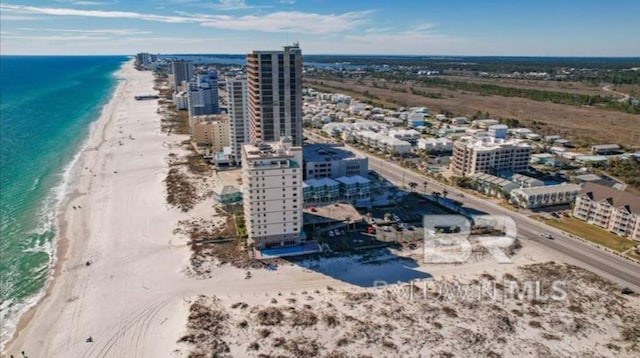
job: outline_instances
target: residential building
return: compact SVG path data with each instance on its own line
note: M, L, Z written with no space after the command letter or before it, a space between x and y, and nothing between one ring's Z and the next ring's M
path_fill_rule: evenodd
M247 84L246 78L227 78L226 85L228 113L230 118L229 135L232 155L238 163L241 161L241 152L243 143L249 143L248 119L248 107Z
M558 205L568 204L574 201L581 188L578 184L569 184L565 183L563 184L531 187L515 189L511 192L511 202L523 208L535 208Z
M640 241L640 197L624 191L614 189L601 185L590 182L586 182L580 191L575 204L573 212L574 217L605 229L618 235Z
M211 115L209 116L198 116L194 117L193 126L193 139L198 146L202 146L209 147L212 153L218 153L223 152L223 148L229 146L229 121L227 115Z
M490 126L499 124L499 121L494 119L479 119L472 121L472 125L475 127L483 129L488 129Z
M407 126L412 127L417 127L424 126L425 124L425 114L421 112L413 112L408 115L407 122Z
M370 181L364 177L358 176L348 176L336 178L335 180L340 183L340 194L341 198L347 201L369 198L371 194L370 191Z
M531 157L531 147L526 143L514 140L503 140L490 137L484 137L480 139L468 138L454 142L451 166L454 175L463 176L472 175L478 172L494 174L507 172L512 173L527 170L529 161Z
M214 202L219 204L226 205L242 202L242 193L236 186L232 185L218 185L213 190L213 196Z
M304 158L304 176L305 180L322 178L338 178L338 177L359 175L365 177L367 176L368 168L368 158L360 156L356 156L353 152L346 150L342 145L326 144L312 144L303 146Z
M189 83L188 104L189 116L216 114L220 114L217 81L217 73L213 71L203 74L198 74L195 81Z
M312 179L306 180L303 184L303 197L305 203L312 203L332 202L338 200L340 197L340 183L335 180L328 178L321 178L319 179Z
M413 129L393 129L388 131L388 136L391 137L414 144L420 139L421 133Z
M294 146L302 146L302 54L299 46L295 44L291 46L287 46L281 51L255 51L247 55L247 77L248 99L249 129L249 137L251 141L276 141L285 136L290 137Z
M428 152L448 152L452 151L453 147L453 141L447 138L439 138L435 139L419 139L417 143L417 147Z
M544 186L545 184L543 181L538 179L521 174L516 173L511 176L511 181L512 181L517 184L521 187L529 187Z
M620 145L616 144L604 144L600 145L595 145L591 147L591 151L593 155L613 154L617 154L620 150Z
M174 89L178 90L182 85L183 81L189 82L193 76L194 71L193 67L193 63L190 61L178 60L180 61L172 61L171 65L172 71L172 77L173 81L171 84Z
M508 126L500 124L496 124L488 127L488 132L489 136L500 139L505 139L507 135L508 131Z
M302 147L293 145L288 137L284 137L278 142L247 144L242 146L242 156L243 202L245 219L250 243L254 244L259 249L287 245L297 244L305 240L302 230L302 210L303 206L302 175Z
M501 197L505 197L505 195L509 194L515 189L519 188L518 184L512 181L488 174L479 172L470 177L475 181L475 189L485 194L492 196Z

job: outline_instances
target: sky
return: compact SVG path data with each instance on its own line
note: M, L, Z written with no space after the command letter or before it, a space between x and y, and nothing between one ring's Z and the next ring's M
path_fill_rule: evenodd
M0 4L0 54L81 55L152 53L215 53L242 54L255 50L272 50L297 41L305 54L442 55L539 56L640 56L640 0L437 0L137 0L3 0Z

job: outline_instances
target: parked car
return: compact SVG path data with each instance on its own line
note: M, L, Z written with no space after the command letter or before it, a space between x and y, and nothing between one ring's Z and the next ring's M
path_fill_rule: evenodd
M383 231L388 232L392 231L391 230L391 227L389 226L384 226L383 229Z
M542 233L541 236L548 239L552 239L552 240L554 239L552 235L549 233Z

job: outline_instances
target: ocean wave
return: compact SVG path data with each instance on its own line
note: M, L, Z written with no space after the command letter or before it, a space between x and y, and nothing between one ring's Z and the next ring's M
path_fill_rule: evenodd
M95 130L99 120L112 102L121 83L116 71L112 76L118 80L109 94L109 98L102 107L95 119L90 124L83 141L69 163L65 165L58 175L61 179L58 184L49 191L39 208L36 227L26 233L43 237L48 237L51 233L52 240L42 240L39 244L23 250L25 252L45 252L48 257L48 262L40 267L36 268L40 275L46 275L46 281L42 288L36 293L23 300L17 300L10 298L0 302L0 320L2 324L0 328L0 353L4 350L6 344L12 337L19 321L20 317L39 302L54 278L53 274L57 260L57 244L59 229L59 219L68 203L70 192L83 169L78 164L82 155L88 147L91 135ZM9 277L1 283L0 292L4 289L9 290L3 292L10 292L14 280Z

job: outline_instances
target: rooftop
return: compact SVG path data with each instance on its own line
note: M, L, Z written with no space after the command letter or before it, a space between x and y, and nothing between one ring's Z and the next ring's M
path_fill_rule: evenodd
M343 160L353 158L361 158L356 156L353 152L347 150L342 146L337 145L333 144L308 144L303 147L303 153L305 162L319 162L326 161Z
M516 189L525 194L532 195L549 194L561 192L575 191L579 191L581 189L580 185L574 184L569 184L565 183L563 184L531 187Z
M509 185L519 186L517 184L511 181L485 173L477 173L472 176L472 177L477 180L497 185L501 187L505 187Z
M355 176L345 176L337 178L335 180L341 183L346 185L353 184L366 184L370 182L371 181L367 179L357 175Z
M335 180L328 178L320 178L318 179L311 179L304 181L303 186L311 187L332 186L336 186L340 183Z
M586 182L579 194L588 196L591 200L599 202L605 200L609 202L609 204L616 208L625 207L631 212L636 214L640 214L640 197L624 191L613 189L609 187L589 182Z

